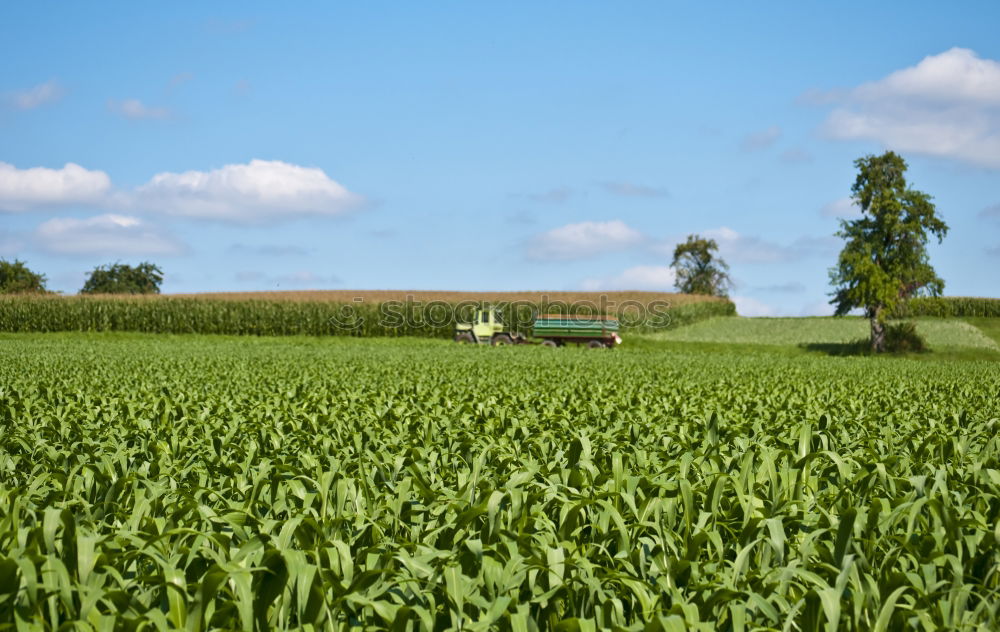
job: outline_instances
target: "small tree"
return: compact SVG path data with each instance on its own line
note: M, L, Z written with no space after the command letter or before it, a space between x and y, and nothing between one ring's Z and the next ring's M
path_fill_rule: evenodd
M675 286L683 293L727 296L732 283L728 274L728 265L714 254L718 249L717 243L711 239L704 239L697 235L689 235L686 242L677 245L674 251L672 265L676 272Z
M901 301L922 294L936 296L942 292L944 284L930 264L926 247L929 233L937 237L940 244L949 227L936 215L931 196L908 187L904 175L908 164L898 155L890 151L880 156L869 155L854 161L859 172L851 189L853 200L861 209L862 217L853 221L841 220L841 229L836 235L847 240L835 266L830 271L831 282L835 287L831 303L836 305L836 315L843 315L855 308L863 308L871 326L871 349L877 353L885 350L886 319Z
M159 294L164 272L157 266L147 261L135 266L117 263L110 265L97 267L91 273L79 293L84 294Z
M29 269L23 262L16 259L12 262L0 258L0 294L27 293L47 293L45 286L46 279L45 275L36 273Z

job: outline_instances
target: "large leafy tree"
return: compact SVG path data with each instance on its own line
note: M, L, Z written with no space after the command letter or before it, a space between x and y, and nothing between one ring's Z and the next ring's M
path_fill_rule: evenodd
M835 266L830 271L830 277L835 289L831 303L835 305L837 315L843 315L856 308L863 308L871 324L871 348L877 352L885 350L885 330L887 318L900 302L917 295L940 295L945 284L930 264L926 247L930 234L942 241L949 227L937 216L931 195L909 188L905 179L907 165L902 157L890 151L880 156L869 155L854 161L859 173L851 190L854 203L860 208L862 216L854 221L841 220L841 229L836 235L847 240Z
M143 262L135 266L117 263L111 265L99 266L92 271L79 293L83 294L159 294L164 272L157 266L148 262Z
M27 267L25 263L16 259L12 262L0 258L0 294L25 293L42 293L46 292L45 284L46 278L44 274L36 273Z
M715 254L718 250L718 244L712 239L706 239L696 235L689 235L686 241L676 246L673 255L672 267L676 270L675 286L682 292L693 294L703 294L719 296L727 296L732 283L728 275L728 265Z

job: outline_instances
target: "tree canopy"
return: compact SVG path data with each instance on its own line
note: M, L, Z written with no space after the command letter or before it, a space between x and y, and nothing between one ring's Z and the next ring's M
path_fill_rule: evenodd
M118 263L96 267L90 274L83 287L80 291L81 294L159 294L164 272L157 266L148 262L143 262L135 266Z
M718 244L712 239L706 239L694 234L688 236L686 241L676 246L673 255L672 267L676 270L675 286L682 292L693 294L704 294L726 297L732 284L728 272L728 265L713 253L718 252Z
M887 317L901 301L920 295L938 296L943 290L944 283L930 264L926 246L930 234L942 241L949 227L937 216L931 196L909 187L905 178L908 163L896 153L889 151L880 156L868 155L854 161L858 173L851 190L853 200L860 209L863 217L853 220L841 220L841 229L836 235L846 240L835 267L830 270L831 282L835 289L832 295L837 315L843 315L856 308L863 308L871 323L871 340L873 351L884 351L885 323Z
M25 293L43 293L47 291L45 287L46 277L42 274L36 273L27 267L25 263L16 259L12 262L0 258L0 294Z

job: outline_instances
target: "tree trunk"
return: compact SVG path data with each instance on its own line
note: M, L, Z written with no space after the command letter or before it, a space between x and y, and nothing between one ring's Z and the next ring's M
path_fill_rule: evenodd
M875 353L882 353L885 349L885 325L881 319L882 307L876 307L871 313L870 323L871 327L871 350Z

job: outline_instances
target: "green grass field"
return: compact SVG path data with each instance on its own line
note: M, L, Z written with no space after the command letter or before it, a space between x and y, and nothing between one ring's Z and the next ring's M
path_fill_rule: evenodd
M273 338L123 334L0 334L0 627L15 629L363 629L883 630L996 629L1000 624L1000 365L990 361L910 362L900 358L784 355L760 344L707 353L639 346L607 350L467 347L429 339Z
M760 318L729 317L712 319L674 330L648 335L650 339L665 341L780 346L824 345L847 344L869 336L869 322L860 317ZM1000 351L997 340L981 330L977 325L986 326L992 324L994 319L961 320L957 319L917 319L917 330L925 339L932 350L961 348Z
M989 318L981 317L979 318L965 318L964 320L978 329L985 335L992 339L1000 347L1000 318Z

